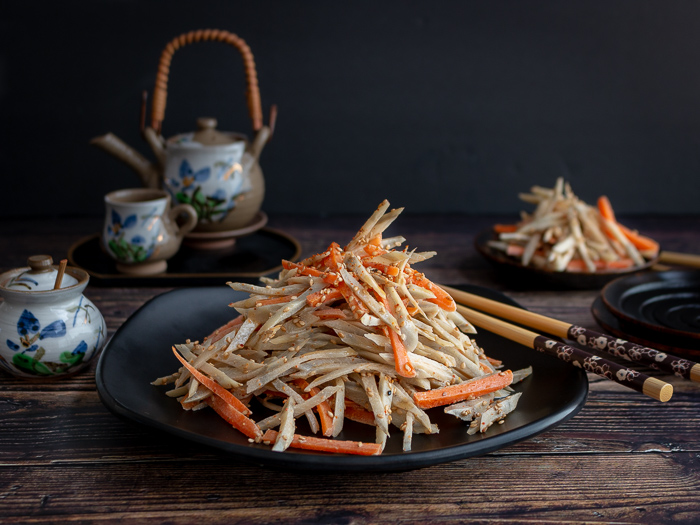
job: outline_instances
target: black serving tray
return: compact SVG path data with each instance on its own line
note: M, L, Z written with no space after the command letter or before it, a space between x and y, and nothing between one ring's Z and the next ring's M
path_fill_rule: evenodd
M100 234L94 234L78 241L69 249L68 258L69 264L85 269L91 276L90 284L100 286L121 286L125 287L140 286L160 287L221 285L230 280L255 283L260 277L278 272L281 268L281 259L296 261L301 253L301 247L298 241L291 236L275 229L263 228L253 233L237 239L233 247L217 250L206 250L196 249L183 245L180 249L168 262L168 267L165 273L143 276L118 273L114 261L101 249Z

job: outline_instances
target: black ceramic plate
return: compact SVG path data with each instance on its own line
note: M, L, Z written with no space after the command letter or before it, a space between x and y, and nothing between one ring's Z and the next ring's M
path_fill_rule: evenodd
M168 387L154 387L149 382L173 372L180 366L171 352L171 344L191 339L200 339L232 318L229 303L246 296L224 286L178 289L156 297L144 305L121 326L101 354L96 375L97 388L103 403L116 414L196 442L235 454L243 461L277 468L310 470L379 471L407 470L483 454L532 437L575 415L584 405L588 390L587 378L583 370L484 331L475 338L491 357L503 360L506 366L514 370L532 365L535 373L514 387L523 393L516 411L506 418L504 424L496 425L483 434L468 436L466 424L437 408L429 411L430 418L441 427L438 435L414 435L412 452L401 452L402 436L398 429L390 438L382 455L367 457L317 453L291 449L283 453L272 452L269 446L249 443L245 437L208 409L196 412L183 411L177 401L164 395ZM339 439L375 441L373 428L348 421ZM515 305L503 295L486 289L469 286L464 290ZM254 413L264 414L254 406Z
M507 279L516 283L538 284L570 289L599 289L609 282L622 276L633 274L649 269L657 260L650 260L643 266L626 270L604 271L592 273L576 272L558 272L549 270L523 266L520 262L498 250L491 248L487 243L497 238L493 230L490 228L481 232L475 239L475 246L477 250L483 256Z
M109 286L191 286L224 284L230 280L249 282L257 282L260 277L281 270L280 260L285 259L295 261L301 253L301 248L296 239L282 232L268 228L263 228L247 236L239 238L233 247L219 250L199 250L183 245L180 249L168 262L168 270L161 274L140 276L122 274L117 271L114 262L101 248L99 234L92 235L78 241L70 248L68 256L70 265L84 268L91 276L90 285Z
M657 331L647 329L637 324L626 323L607 308L601 296L594 300L591 309L593 316L601 327L608 332L620 338L645 346L697 362L700 358L700 347L696 344L688 347L688 341L682 338L677 338L663 334Z
M700 271L666 271L631 276L616 280L606 285L601 294L605 306L617 317L629 325L650 332L654 332L663 337L673 337L676 341L695 348L700 347Z

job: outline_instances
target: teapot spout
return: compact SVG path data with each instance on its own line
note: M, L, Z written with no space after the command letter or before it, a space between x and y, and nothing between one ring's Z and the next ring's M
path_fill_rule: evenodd
M161 168L164 167L166 158L164 138L155 132L154 128L146 127L143 131L143 136L151 148Z
M138 174L144 186L150 188L161 188L161 171L158 166L152 163L137 151L133 149L112 133L108 133L94 138L89 142L114 156L126 164Z
M252 143L250 147L250 152L256 162L258 161L261 153L270 136L271 132L270 127L266 126L262 126L258 132Z

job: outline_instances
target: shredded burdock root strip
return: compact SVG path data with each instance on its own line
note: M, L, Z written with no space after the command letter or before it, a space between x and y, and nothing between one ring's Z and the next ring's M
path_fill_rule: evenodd
M658 255L660 246L654 240L626 228L616 221L610 202L605 196L600 196L596 207L587 204L576 197L570 187L562 178L558 178L555 187L551 189L533 185L530 193L520 194L521 201L536 205L533 214L521 213L521 221L516 224L501 224L494 227L499 239L488 242L490 247L518 260L522 265L553 271L584 272L588 273L618 271L641 266Z
M385 200L344 249L336 243L299 263L284 261L277 279L264 278L261 285L228 283L232 289L250 296L229 305L238 315L201 341L174 344L173 350L183 366L179 371L153 381L154 385L174 384L167 396L176 397L185 411L210 406L253 442L271 445L274 452L294 448L349 454L380 454L395 428L402 432L403 451L411 450L413 436L439 432L424 409L456 403L470 403L469 407L445 408L446 412L473 423L470 432L483 431L515 409L518 398L509 387L514 375L510 370L497 371L492 362L468 336L476 331L456 310L452 297L411 266L436 254L399 248L404 237L383 238L383 233L402 211L388 211L389 203ZM376 427L376 444L338 440L347 419ZM324 436L313 437L297 434L297 421L302 416L312 433ZM251 413L253 397L266 409L266 418ZM530 372L518 371L515 375L519 380Z

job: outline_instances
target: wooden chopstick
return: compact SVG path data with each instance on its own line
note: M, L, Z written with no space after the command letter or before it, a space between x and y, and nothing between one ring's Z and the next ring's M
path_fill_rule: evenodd
M457 302L561 338L571 340L599 351L604 351L614 356L642 363L652 368L682 377L700 383L700 364L682 358L589 329L568 323L526 310L488 299L453 288L441 285Z
M54 285L54 289L60 289L60 288L62 281L67 265L67 259L64 259L60 261L60 262L57 274Z
M577 347L565 344L546 337L539 334L458 304L457 309L468 321L475 325L507 338L528 347L577 365L590 372L642 393L654 399L665 402L671 398L673 393L673 386L656 378L651 377L585 351Z
M700 256L696 255L675 252L661 251L658 260L659 263L686 266L700 268Z

